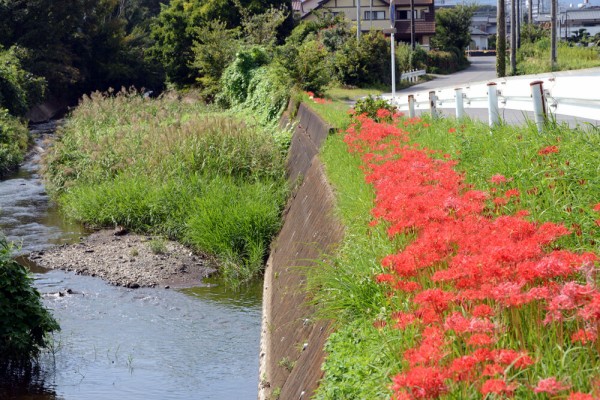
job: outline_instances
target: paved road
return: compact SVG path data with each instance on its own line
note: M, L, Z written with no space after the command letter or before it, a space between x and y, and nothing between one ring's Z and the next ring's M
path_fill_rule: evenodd
M450 87L464 87L466 83L471 83L493 81L496 77L496 56L490 57L469 57L471 64L467 69L450 75L435 75L436 79L415 85L406 89L400 90L396 92L396 99L403 98L410 93L432 90ZM528 120L533 121L533 113L519 110L500 109L501 119L508 124L519 125ZM554 115L558 123L566 123L573 128L579 126L588 127L590 124L600 128L600 118L595 120L579 118L562 115ZM488 114L487 109L482 109L466 108L465 113L472 118L487 122L488 118ZM454 109L438 109L441 113L448 116L454 116ZM387 99L391 99L391 93L387 93L381 96ZM573 72L567 71L558 74L570 74ZM421 111L417 110L417 114L427 111Z
M395 92L398 95L419 91L431 90L443 87L456 86L460 86L470 82L476 82L493 80L496 76L496 56L486 56L484 57L469 57L471 64L468 68L450 75L435 75L436 78L430 81L415 85L409 88ZM391 93L386 94L391 97Z

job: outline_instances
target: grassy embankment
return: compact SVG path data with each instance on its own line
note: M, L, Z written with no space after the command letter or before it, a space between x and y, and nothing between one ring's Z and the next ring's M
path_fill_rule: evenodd
M166 236L183 242L200 251L216 257L225 278L234 286L249 280L261 272L272 236L279 230L281 212L287 192L284 176L284 162L290 135L273 127L259 126L239 117L210 108L197 101L167 96L156 99L146 99L139 95L122 93L115 96L94 95L84 99L73 112L44 161L44 173L50 190L68 216L95 227L112 227L122 225L134 231Z
M519 75L535 74L553 71L551 65L550 60L550 40L544 38L535 43L529 43L525 44L518 50L517 61L517 70ZM554 71L558 71L573 70L598 67L600 66L600 51L598 47L581 47L575 46L571 47L564 43L559 43L557 49L557 62Z
M410 229L388 236L389 221L371 225L375 197L373 187L365 183L360 158L349 153L342 134L329 137L322 154L329 178L336 191L340 216L346 227L346 236L340 252L330 263L317 270L311 281L316 290L316 302L322 305L322 315L335 320L337 329L327 344L328 357L324 365L325 376L317 395L318 399L357 398L390 398L393 376L399 377L397 390L415 394L418 389L406 385L418 370L427 374L429 383L435 381L433 365L443 371L452 371L458 359L468 361L473 349L461 335L451 330L444 331L439 353L428 354L435 362L420 364L416 356L425 354L424 324L406 324L403 329L396 329L399 315L407 315L417 307L413 295L376 282L376 277L387 270L381 266L382 259L391 254L399 254L419 237L419 229ZM465 183L489 194L483 213L482 221L496 221L500 215L512 215L519 210L529 210L528 221L563 223L572 232L555 241L541 245L538 250L568 249L577 252L598 250L598 213L592 208L600 199L600 177L597 164L599 139L598 132L573 131L561 126L552 126L542 135L531 126L497 128L491 136L487 126L476 122L441 119L417 121L401 127L410 133L410 142L450 155L457 163L454 168L464 175ZM444 398L481 398L483 392L496 389L500 395L513 393L519 398L537 398L554 395L535 394L542 379L555 377L565 389L551 388L565 397L568 390L599 394L595 382L600 361L595 329L582 319L584 306L580 304L574 309L561 308L562 321L543 322L547 309L554 299L546 298L510 308L497 299L482 300L495 312L490 319L495 327L487 337L492 343L483 349L501 348L527 352L533 363L522 368L514 366L519 360L503 365L492 357L484 362L489 369L485 376L482 364L472 365L471 378L449 376L427 394L437 393ZM441 289L451 293L462 293L449 283L431 280L435 272L451 264L452 250L444 262L428 266L416 278L423 290ZM536 280L540 287L564 287L565 282L586 286L585 272L572 271L564 276ZM330 122L341 121L341 127L350 122L347 114L335 109L339 104L309 105L318 110L330 106L329 113L321 114ZM451 303L448 309L468 317L473 304L466 302L462 304ZM588 328L582 340L572 340L571 336L580 328ZM490 179L499 174L508 180L499 186ZM597 288L597 277L591 283L588 275L587 283ZM462 251L458 243L454 253ZM492 381L484 388L486 379Z

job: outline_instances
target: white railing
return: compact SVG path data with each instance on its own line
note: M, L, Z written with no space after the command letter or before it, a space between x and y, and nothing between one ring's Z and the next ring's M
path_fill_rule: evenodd
M407 80L410 82L416 82L418 79L418 77L426 74L426 70L419 70L413 69L413 70L402 72L400 80Z
M498 122L499 109L527 111L538 113L563 115L592 120L600 120L600 69L595 68L586 70L551 73L532 76L497 78L492 81L466 84L461 87L450 87L412 93L395 98L394 102L400 110L414 115L415 110L427 110L435 114L437 108L455 109L458 117L462 116L465 108L488 109L490 125ZM539 100L540 104L534 104L535 97Z

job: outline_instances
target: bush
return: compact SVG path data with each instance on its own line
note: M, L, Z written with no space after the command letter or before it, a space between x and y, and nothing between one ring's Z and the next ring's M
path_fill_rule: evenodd
M26 126L18 120L10 115L7 110L0 109L0 177L17 167L22 161L28 145L28 131Z
M333 55L333 66L337 80L344 85L352 85L356 86L367 85L372 85L378 83L390 84L391 73L390 46L389 41L381 33L373 31L363 35L358 43L356 37L352 37L347 40L340 50Z
M391 122L392 116L396 111L396 107L392 105L387 101L383 99L379 98L375 98L369 95L369 96L363 99L359 99L355 104L354 111L356 115L366 114L370 118L375 120L379 122L384 121ZM380 112L380 110L384 110L388 112Z
M456 52L450 51L438 51L434 50L427 53L427 68L429 73L449 74L465 68L469 64L465 64L464 57L459 57Z
M28 274L25 268L11 258L11 246L3 236L0 240L0 365L4 366L9 363L21 365L25 364L38 355L40 350L47 345L47 334L60 328L58 324L43 306L39 292L32 286L33 280Z
M235 106L245 102L248 92L249 85L257 68L267 64L269 62L269 58L265 50L260 47L256 46L246 50L239 51L234 60L225 70L221 79L221 91L218 97L219 103L226 107Z

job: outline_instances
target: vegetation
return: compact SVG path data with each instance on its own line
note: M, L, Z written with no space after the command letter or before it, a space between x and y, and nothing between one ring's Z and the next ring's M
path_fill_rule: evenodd
M476 6L472 5L457 5L459 6L448 8L444 8L437 10L435 16L436 22L435 27L436 31L435 35L432 39L432 47L452 54L456 64L451 72L464 68L468 65L468 60L466 59L465 52L471 42L470 29L471 22ZM442 72L445 69L441 68Z
M0 108L0 178L8 172L16 168L22 161L28 145L29 140L28 131L26 125L21 122L16 118L10 115L7 111Z
M0 365L4 371L8 366L25 367L31 359L37 356L40 350L48 344L48 333L59 329L58 325L47 310L42 305L40 294L32 286L32 280L25 268L11 258L11 246L4 237L0 237Z
M553 126L542 135L532 126L495 128L491 136L487 125L470 121L401 119L394 122L400 129L361 118L344 140L344 134L330 136L323 153L328 175L336 190L340 215L347 229L341 252L330 262L315 271L310 280L323 316L336 320L337 332L328 340L324 379L316 398L388 398L394 393L401 398L478 398L488 395L514 395L520 398L538 398L539 394L589 397L598 393L592 384L599 361L594 316L591 312L598 291L595 272L586 272L597 251L598 191L600 183L594 161L598 156L597 132L573 131L563 126ZM512 296L523 296L524 303L510 303L509 297L486 295L484 300L451 300L467 287L441 275L450 273L459 255L465 262L476 255L463 253L464 239L479 240L483 227L478 227L470 237L466 226L453 233L439 231L421 221L417 209L427 209L442 189L435 186L438 181L450 186L450 175L466 180L456 202L468 193L486 193L478 223L499 225L505 220L533 231L552 229L542 245L535 246L535 236L514 237L514 245L499 238L489 240L517 257L512 246L533 246L528 259L498 260L484 242L477 242L487 260L477 275L486 276L482 281L495 285L505 281L485 275L491 265L511 270L506 279L523 280L530 266L554 260L558 255L571 257L563 272L552 271L530 283L522 283ZM452 249L435 248L442 253L423 263L414 274L403 275L400 261L414 253L429 258L429 249L448 234ZM409 157L423 157L417 161L425 173L430 162L439 169L436 180L424 176L421 197L398 198L420 187L413 181L415 174L401 174L410 168ZM589 288L595 294L587 294L569 308L558 306L558 315L550 312L565 287ZM490 331L464 331L454 323L460 319L492 322ZM427 295L449 295L429 316ZM524 300L531 286L550 288L548 295ZM398 206L411 208L406 225L399 225L403 214ZM457 214L447 214L448 221L458 221L461 208L455 208ZM475 358L484 354L493 355L485 361ZM405 139L417 147L401 147ZM366 184L362 168L372 184ZM388 185L412 185L386 189ZM403 156L386 156L397 151Z
M149 99L135 92L121 92L113 95L94 94L84 99L70 117L59 138L45 159L45 172L49 190L53 192L68 215L80 221L96 226L121 225L136 231L160 234L179 240L216 257L224 267L223 273L234 286L250 279L260 273L272 237L279 229L279 217L285 200L284 159L289 139L287 135L229 114L214 111L191 98L182 99L166 95L156 99Z
M523 44L519 50L517 56L517 68L518 74L533 74L552 71L553 70L550 63L550 38L544 37L535 42ZM600 47L585 47L573 46L563 42L559 42L557 50L557 64L554 69L558 71L563 70L570 70L597 67L600 66Z

